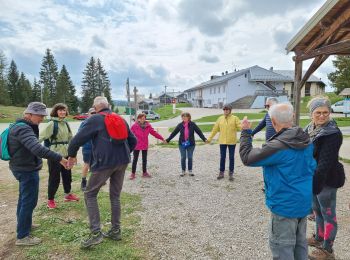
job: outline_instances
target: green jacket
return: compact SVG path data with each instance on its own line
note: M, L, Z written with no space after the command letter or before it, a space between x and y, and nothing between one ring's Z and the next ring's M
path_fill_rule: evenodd
M66 144L53 144L49 147L50 149L51 150L56 152L60 154L64 157L68 157L68 144L72 138L72 133L69 131L66 120L64 118L63 120L55 117L52 117L50 122L47 124L45 128L40 131L39 138L39 142L43 142L46 139L50 139L53 134L54 126L54 122L52 121L57 121L58 123L58 131L55 142L66 142Z

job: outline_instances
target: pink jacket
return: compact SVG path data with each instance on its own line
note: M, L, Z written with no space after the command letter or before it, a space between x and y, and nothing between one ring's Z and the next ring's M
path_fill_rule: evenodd
M145 129L141 129L143 128L137 123L139 122L136 122L132 125L131 130L136 137L137 139L137 144L135 148L135 150L147 150L149 145L148 138L149 134L153 135L156 138L162 140L164 140L164 138L158 133L154 130L150 123L146 122L146 126Z

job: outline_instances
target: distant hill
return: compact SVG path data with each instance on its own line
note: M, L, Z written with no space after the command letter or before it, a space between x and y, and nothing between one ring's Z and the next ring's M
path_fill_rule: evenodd
M125 100L113 100L113 103L117 106L127 106L127 101Z

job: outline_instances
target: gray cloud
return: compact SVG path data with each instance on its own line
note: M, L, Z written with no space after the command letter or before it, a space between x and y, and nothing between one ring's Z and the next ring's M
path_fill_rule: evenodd
M219 62L219 58L216 56L208 55L204 54L199 56L199 60L204 61L208 63L215 63Z
M228 17L224 17L223 12L225 7L223 0L211 1L213 0L182 0L178 6L180 19L186 23L191 27L196 27L200 32L209 36L219 36L224 34L225 29L233 23L233 19Z
M97 46L103 48L107 47L106 46L106 45L103 39L102 40L99 36L95 35L92 38L92 44L93 46Z
M194 46L196 42L195 38L190 38L192 39L188 40L186 50L187 52L191 52L194 48Z

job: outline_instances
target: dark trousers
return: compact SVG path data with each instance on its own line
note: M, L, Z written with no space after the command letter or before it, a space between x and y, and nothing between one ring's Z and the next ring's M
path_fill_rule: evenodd
M230 173L233 173L234 169L234 162L235 146L237 145L230 145L220 144L220 172L224 172L225 171L226 155L227 147L229 151L229 169Z
M181 165L182 171L186 171L186 157L188 161L188 170L191 171L192 171L193 163L193 155L195 147L194 145L186 147L186 148L181 145L179 145L179 147L181 158Z
M140 151L141 150L134 150L133 153L132 171L132 173L135 173L136 171L138 159ZM147 171L147 154L148 150L142 150L142 163L143 173L146 173Z
M97 196L100 189L106 182L109 178L110 182L109 192L111 207L111 217L112 229L116 230L120 228L120 218L121 214L120 195L122 188L127 164L123 165L120 165L113 168L99 171L92 172L87 185L86 191L84 192L84 196L90 224L90 228L91 232L96 232L101 230L100 221L100 216L99 209L97 201Z
M14 171L13 174L19 182L19 195L17 209L17 238L21 239L28 236L30 234L32 223L32 219L33 211L37 204L38 199L39 187L39 176L38 171L28 172L24 172Z
M60 183L61 175L63 184L64 192L65 193L67 194L71 192L71 187L72 179L71 170L68 170L63 167L59 162L51 160L47 160L48 164L49 173L48 186L48 198L49 200L53 200L58 189Z

